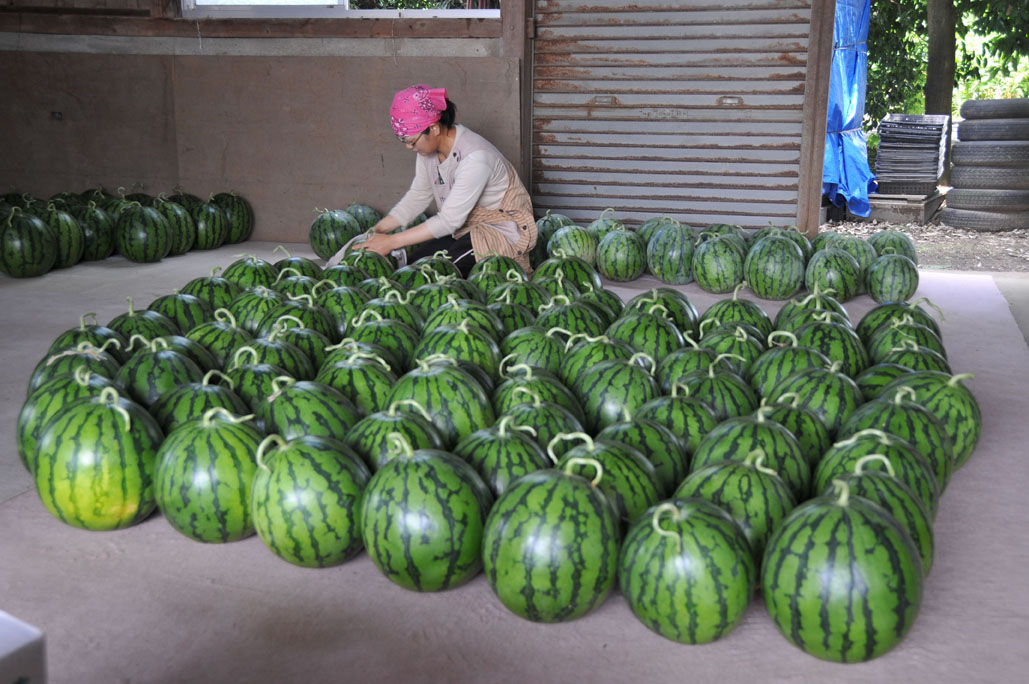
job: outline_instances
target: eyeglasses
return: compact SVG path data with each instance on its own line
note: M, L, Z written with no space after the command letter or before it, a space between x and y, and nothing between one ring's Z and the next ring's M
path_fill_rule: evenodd
M426 133L428 129L424 130L412 139L409 140L402 137L398 137L398 140L404 145L409 148L413 148L420 138Z

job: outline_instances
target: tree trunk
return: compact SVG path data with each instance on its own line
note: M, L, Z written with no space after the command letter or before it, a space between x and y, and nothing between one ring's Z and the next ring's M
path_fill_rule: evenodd
M928 58L926 81L924 91L926 114L940 114L951 115L953 102L953 89L955 84L956 36L956 12L953 0L927 0ZM949 163L944 164L943 182L947 183ZM949 162L949 143L946 156Z

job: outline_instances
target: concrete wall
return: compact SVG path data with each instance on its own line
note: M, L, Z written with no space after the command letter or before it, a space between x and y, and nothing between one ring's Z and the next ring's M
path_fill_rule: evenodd
M305 241L315 208L337 208L359 201L385 211L404 193L412 177L415 154L396 142L387 120L393 91L419 81L446 88L458 108L458 120L488 137L517 165L521 148L519 60L502 57L498 38L415 39L363 38L311 39L227 39L45 35L0 32L0 193L15 189L43 197L98 186L170 193L175 186L201 196L232 189L253 203L256 215L255 240Z

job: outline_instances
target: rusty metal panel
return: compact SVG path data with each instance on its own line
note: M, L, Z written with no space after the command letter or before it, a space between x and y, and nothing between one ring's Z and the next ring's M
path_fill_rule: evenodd
M532 195L537 211L554 210L585 224L611 206L624 221L637 223L651 217L669 215L696 226L726 221L749 227L793 223L798 214L798 187L804 138L803 114L812 13L812 0L629 0L536 0L533 59L532 136Z

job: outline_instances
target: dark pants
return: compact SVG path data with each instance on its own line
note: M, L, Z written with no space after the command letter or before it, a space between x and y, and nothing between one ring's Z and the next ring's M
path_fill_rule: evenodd
M463 258L459 258L473 250L469 233L460 238L455 239L451 236L434 239L418 245L408 259L408 263L412 263L418 259L429 256L433 256L436 252L445 251L461 272L466 279L475 263L474 251Z

